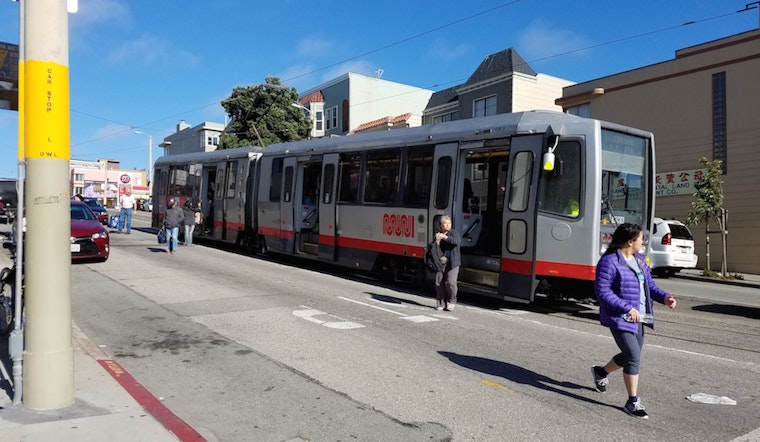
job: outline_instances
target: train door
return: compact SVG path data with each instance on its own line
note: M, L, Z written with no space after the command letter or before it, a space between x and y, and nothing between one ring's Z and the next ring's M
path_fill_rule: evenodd
M322 162L317 158L308 157L299 160L296 181L295 201L294 205L296 209L294 231L295 236L296 252L317 255L318 251L319 237L319 201L322 167Z
M339 154L334 153L324 155L322 165L322 169L320 191L318 195L319 200L317 233L318 237L318 258L331 261L336 259L336 233L335 229L336 223L337 179L338 174Z
M284 158L283 168L282 187L280 205L280 228L282 232L282 251L286 253L294 253L295 249L293 232L295 231L294 226L294 212L297 206L300 210L300 203L295 205L294 185L294 181L297 163L297 158L293 157Z
M225 240L224 217L224 199L225 163L218 163L216 167L214 186L213 188L214 196L209 211L212 215L211 222L212 230L211 235L215 238Z
M205 164L202 173L202 183L200 192L202 203L201 207L203 216L202 235L213 235L214 223L213 224L214 216L214 207L216 175L216 169L213 165Z
M492 294L498 291L502 248L503 215L505 195L508 183L507 177L509 162L510 139L504 138L470 143L460 147L457 178L456 209L454 220L455 227L462 237L460 248L462 255L462 266L459 272L460 281L471 285L473 289L479 289Z
M544 135L513 136L509 155L508 182L508 190L504 204L502 257L499 285L499 293L504 299L528 303L532 300L536 285L535 276L535 262L537 195L538 182L544 139Z
M458 147L458 143L450 143L436 146L434 156L433 173L429 205L428 236L426 243L432 240L434 233L440 229L440 224L439 220L442 215L447 215L452 216L453 210L452 204L454 185L454 180L451 178L455 175L456 169L455 157L457 157ZM458 228L455 224L453 228Z

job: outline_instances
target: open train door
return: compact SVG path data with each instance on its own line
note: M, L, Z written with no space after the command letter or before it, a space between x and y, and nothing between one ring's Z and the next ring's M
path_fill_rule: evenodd
M509 190L505 194L506 201L504 205L502 238L506 238L502 248L501 271L499 281L499 294L506 300L521 302L532 302L536 286L535 275L535 256L537 209L537 191L544 140L544 135L514 136L511 143L508 176Z
M280 206L280 228L282 233L281 242L281 251L287 253L295 253L294 228L295 194L294 181L297 163L297 158L293 157L286 157L284 159ZM298 206L300 210L300 200Z

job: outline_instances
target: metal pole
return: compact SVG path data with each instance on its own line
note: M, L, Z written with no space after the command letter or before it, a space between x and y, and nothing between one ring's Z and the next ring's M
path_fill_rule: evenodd
M31 409L47 410L67 407L74 403L74 384L71 307L70 200L69 177L70 145L68 43L67 3L60 0L34 0L24 4L25 21L24 100L24 137L26 166L27 218L25 290L25 304L26 308L23 395L24 406Z
M19 0L19 61L18 80L19 84L18 91L18 155L17 198L16 235L15 239L16 249L16 269L14 299L14 327L9 338L9 355L12 361L13 393L12 404L17 405L21 402L23 391L23 360L24 338L22 326L23 285L24 263L24 217L25 210L24 197L25 193L24 186L25 179L24 158L24 67L24 8L25 0Z

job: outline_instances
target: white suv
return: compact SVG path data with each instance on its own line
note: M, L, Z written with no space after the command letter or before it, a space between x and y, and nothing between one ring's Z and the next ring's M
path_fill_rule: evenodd
M654 218L652 232L649 239L650 249L649 253L650 265L653 274L664 277L671 277L683 268L696 268L698 258L694 251L694 242L690 231L682 222L675 220L666 220L659 218Z

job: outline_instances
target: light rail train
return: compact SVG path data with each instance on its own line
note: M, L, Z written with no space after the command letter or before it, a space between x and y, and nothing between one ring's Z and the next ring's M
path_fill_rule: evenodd
M205 224L196 228L196 235L262 252L296 255L354 269L389 276L398 281L419 281L432 278L424 269L424 249L436 233L441 215L450 215L455 229L462 235L462 264L459 275L460 287L468 291L510 301L531 302L536 295L592 298L595 267L616 226L624 222L638 223L649 230L654 210L654 142L652 133L602 121L547 111L530 111L341 137L298 141L274 145L165 156L155 161L153 227L161 227L168 199L201 201Z

